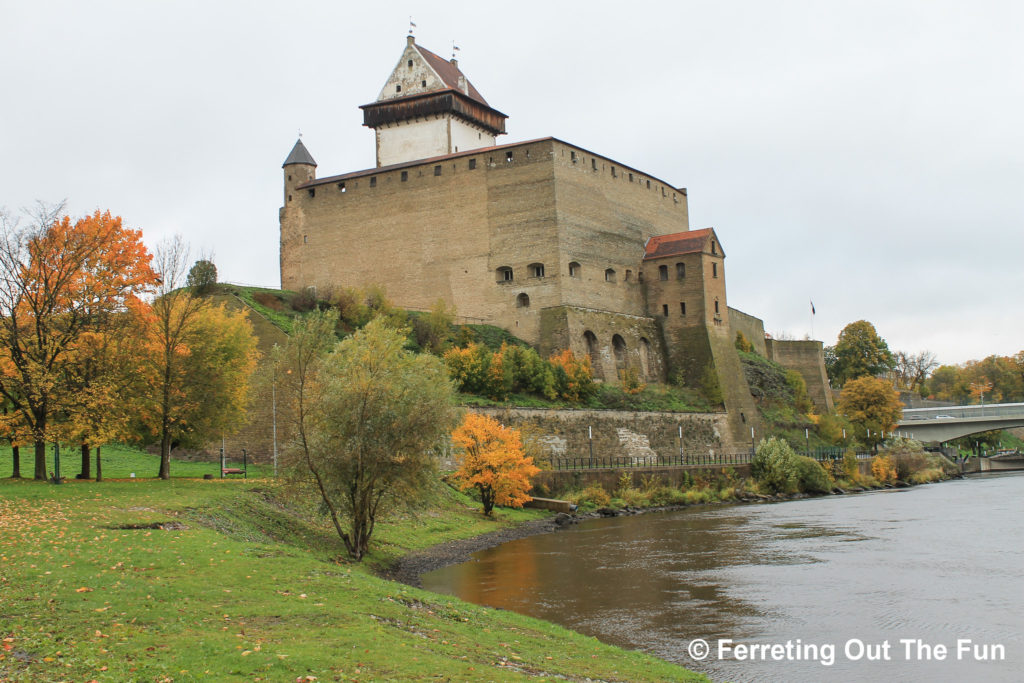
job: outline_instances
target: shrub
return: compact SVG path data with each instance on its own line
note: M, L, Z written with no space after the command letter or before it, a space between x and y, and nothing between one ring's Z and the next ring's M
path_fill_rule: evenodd
M742 352L751 353L755 352L752 342L740 331L736 332L735 345L736 349Z
M567 348L559 353L551 356L549 360L555 376L557 391L563 399L575 402L588 400L595 393L596 387L593 381L592 371L589 356L578 358Z
M599 507L607 506L611 501L611 496L599 485L594 484L588 487L575 496L570 496L570 499L574 497L577 504L585 504L589 503Z
M821 464L812 458L804 456L796 456L796 467L799 490L809 493L828 493L832 488L832 482Z
M783 440L773 436L766 440L762 439L757 448L751 467L752 474L756 480L765 485L771 491L780 493L795 492L799 482L797 456L791 447Z
M896 480L897 476L897 471L894 458L888 455L878 455L873 458L871 462L871 468L872 476L882 483L888 483Z

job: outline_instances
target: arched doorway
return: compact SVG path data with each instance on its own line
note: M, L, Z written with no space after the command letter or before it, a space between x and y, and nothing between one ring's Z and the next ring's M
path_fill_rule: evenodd
M615 334L612 339L612 344L616 367L617 374L624 370L628 367L626 344L622 336Z
M640 337L639 349L640 369L644 380L648 380L652 379L651 374L651 350L650 343L646 338Z

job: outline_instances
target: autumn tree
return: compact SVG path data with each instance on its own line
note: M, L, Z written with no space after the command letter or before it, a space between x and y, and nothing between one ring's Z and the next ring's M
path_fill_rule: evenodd
M287 450L289 464L311 480L350 556L359 561L366 555L377 520L393 505L420 497L434 471L435 459L431 451L442 441L454 421L453 388L440 359L428 354L415 354L405 349L407 329L390 327L387 320L377 317L340 343L334 338L335 314L316 312L297 322L287 346L278 353L278 395L290 404L287 413L294 416L294 438Z
M840 393L839 412L850 420L858 429L858 439L864 438L868 446L874 448L882 441L882 433L891 433L902 415L903 404L899 401L898 394L889 381L883 378L864 376L847 382Z
M934 354L928 351L922 351L916 354L902 351L896 351L893 356L894 365L893 369L897 385L910 391L916 391L920 389L931 372L939 365Z
M880 337L871 322L862 320L848 324L841 332L833 352L834 358L830 368L830 378L835 384L840 386L851 380L867 376L879 376L889 371L893 366L893 357L885 340Z
M46 442L62 436L62 417L68 414L68 383L75 357L74 350L82 341L82 336L100 321L121 311L149 289L156 279L139 231L125 228L120 218L99 211L73 222L58 208L40 211L26 227L6 213L0 214L0 392L29 431L35 450L35 479L46 479Z
M490 515L495 505L518 507L533 499L527 494L531 487L531 478L540 471L533 463L533 459L525 455L519 432L504 426L490 416L469 412L465 416L461 424L452 434L453 443L462 451L458 457L460 466L453 476L463 489L475 488L479 492L485 515Z
M233 313L199 296L190 288L180 288L189 251L179 236L159 245L156 254L156 265L161 277L157 296L144 320L143 328L147 346L144 365L148 386L144 407L139 416L150 432L159 439L161 456L158 477L166 479L170 478L170 452L173 443L200 445L225 432L235 431L244 415L250 377L255 366L256 350L251 325L242 312Z

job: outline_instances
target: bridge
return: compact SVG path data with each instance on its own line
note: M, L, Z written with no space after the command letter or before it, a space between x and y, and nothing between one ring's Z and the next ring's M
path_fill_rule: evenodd
M943 442L985 431L1024 427L1024 403L1009 403L1003 404L955 406L932 408L904 409L901 421L897 425L896 432L923 442Z

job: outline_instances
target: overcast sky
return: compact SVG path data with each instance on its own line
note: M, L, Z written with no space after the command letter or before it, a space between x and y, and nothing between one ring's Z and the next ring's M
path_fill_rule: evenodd
M847 322L869 319L894 350L933 350L945 364L1024 350L1024 270L1024 4L1015 2L826 2L621 2L412 3L147 1L97 2L0 1L0 205L15 210L37 200L67 200L72 216L106 208L144 231L148 245L179 232L198 250L213 251L222 280L278 287L278 208L282 202L281 166L300 130L322 177L374 166L373 132L361 126L360 105L373 101L402 52L412 13L418 43L447 58L456 40L461 68L492 105L510 116L502 143L553 135L689 189L691 228L715 227L726 251L729 304L763 319L769 333L796 338L812 335L830 345Z

